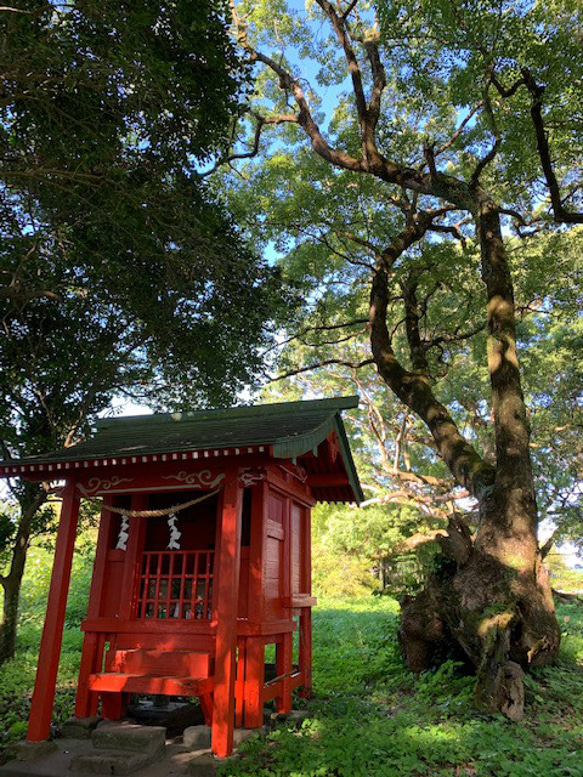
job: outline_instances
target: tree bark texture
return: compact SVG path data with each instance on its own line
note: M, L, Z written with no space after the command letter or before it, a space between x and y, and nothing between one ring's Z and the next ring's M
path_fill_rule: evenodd
M530 666L539 666L554 661L559 648L560 636L549 580L537 542L537 509L529 450L530 430L521 386L516 344L513 290L500 228L499 214L491 201L478 202L476 221L482 256L482 274L488 298L488 364L491 384L496 444L496 463L493 480L486 488L472 491L478 500L480 520L474 538L457 522L450 522L447 537L439 539L446 561L422 594L403 603L400 641L408 665L415 671L427 669L444 655L460 655L474 666L478 675L478 695L489 709L502 711L510 719L521 719L524 707L523 672Z
M474 537L458 519L453 519L445 536L439 538L445 561L421 595L404 600L401 641L408 665L417 672L428 668L449 655L461 656L477 670L479 693L488 706L516 719L523 715L523 669L551 662L557 655L560 637L550 586L537 541L537 509L529 449L530 432L517 359L513 288L502 235L498 207L480 186L480 175L496 156L496 146L478 164L467 181L438 170L433 147L424 148L426 164L415 169L386 157L377 145L375 134L387 81L377 39L366 35L361 49L349 18L357 3L343 12L328 0L315 0L329 21L350 77L361 140L360 154L332 147L315 120L301 82L282 63L256 50L248 41L245 23L234 13L240 43L254 62L261 62L277 76L279 87L295 100L296 110L267 117L262 123L294 123L304 131L313 151L333 166L361 175L370 175L393 186L446 203L446 207L410 214L404 227L383 252L379 250L371 281L369 316L370 344L377 371L390 390L427 425L439 454L457 482L477 500L481 520ZM481 253L481 274L487 294L488 356L495 435L495 464L486 460L459 429L452 414L434 393L419 332L414 281L404 287L405 321L411 368L407 369L393 349L387 321L390 279L396 260L428 230L451 231L447 226L433 226L433 221L451 209L463 211L474 220Z
M0 624L0 665L14 657L15 652L20 594L30 540L32 519L47 497L45 492L35 489L32 493L26 492L20 503L21 515L16 535L13 543L10 567L8 573L0 578L4 596L2 615L2 620Z

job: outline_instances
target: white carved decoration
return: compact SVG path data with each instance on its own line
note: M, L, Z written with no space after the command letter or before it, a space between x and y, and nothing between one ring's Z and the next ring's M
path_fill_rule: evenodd
M182 533L178 529L176 525L178 518L177 514L171 514L168 518L168 524L170 533L169 542L167 548L169 550L180 550L180 540Z
M92 496L99 492L107 492L116 488L122 483L130 483L134 478L124 478L114 475L109 480L96 477L90 478L86 486L80 483L76 486L83 496Z
M126 551L129 537L129 520L127 516L123 515L122 517L120 529L116 546L116 549Z
M239 481L244 488L249 487L255 483L262 481L266 479L266 475L265 471L248 469L243 472L239 477Z
M183 471L176 474L168 475L163 475L161 479L173 480L193 487L199 489L211 489L217 486L226 477L225 473L221 473L213 477L213 473L209 470L205 470L197 472L191 473Z

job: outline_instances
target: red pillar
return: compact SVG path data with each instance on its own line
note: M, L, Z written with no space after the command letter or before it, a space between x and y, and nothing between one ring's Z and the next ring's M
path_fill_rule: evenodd
M312 694L312 614L311 607L302 608L300 617L299 656L299 668L304 673L303 687L299 692L300 697L310 698ZM311 595L312 591L311 574L311 510L306 509L304 513L303 557L304 561L302 590Z
M39 658L34 691L32 699L27 738L30 741L40 741L48 739L52 714L68 592L79 509L79 500L75 492L75 481L67 481L64 491L45 620L39 653Z
M231 754L233 742L234 706L236 667L237 620L240 564L242 498L242 489L237 478L238 470L227 473L226 485L221 499L219 562L215 569L215 600L214 620L216 624L216 645L214 697L212 731L212 751L221 758Z
M84 638L76 697L75 716L82 718L97 714L97 695L89 691L89 674L100 671L103 659L104 635L95 633L86 633ZM113 504L113 496L109 495L104 498L102 509L88 605L87 618L99 618L103 595L104 579L104 574L112 521L112 514L108 508Z
M265 682L265 645L261 637L247 639L247 660L245 684L245 703L244 724L246 728L259 728L263 722L263 711L262 694Z

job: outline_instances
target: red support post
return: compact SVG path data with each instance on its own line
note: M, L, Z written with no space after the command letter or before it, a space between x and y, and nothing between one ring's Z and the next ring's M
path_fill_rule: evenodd
M288 714L291 710L292 693L291 684L291 679L293 655L293 637L292 633L286 633L281 636L281 641L277 644L276 655L276 666L277 676L282 678L282 689L281 696L276 696L276 708L278 713Z
M299 656L299 668L303 675L303 688L299 691L299 695L303 698L310 698L312 694L312 618L311 607L302 608L300 617Z
M64 623L79 510L79 499L76 494L76 483L72 480L68 480L64 490L45 620L39 652L39 658L29 720L27 739L31 741L43 741L49 738Z
M264 686L265 664L265 647L263 638L247 638L245 689L245 701L244 724L246 728L259 728L263 723L263 700L262 695Z
M215 682L213 698L212 751L219 757L225 757L231 754L233 743L234 709L235 690L238 596L240 567L242 500L242 488L238 479L238 470L231 470L227 475L225 488L222 494L220 514L220 544L218 548L218 564L216 571L214 598L215 605L213 621L216 626Z
M303 674L303 688L299 691L299 695L304 698L310 698L312 694L312 609L308 607L301 610L299 627L300 631L299 638L299 667ZM304 513L303 558L303 573L302 588L307 594L312 594L311 571L311 512L308 508Z
M89 675L94 672L100 671L103 658L103 638L95 633L87 633L84 639L80 667L75 708L75 716L82 718L96 714L97 704L97 695L89 690ZM109 537L111 532L112 514L108 508L113 502L113 496L106 496L103 501L96 552L91 583L87 615L88 619L98 617L103 594L104 574Z
M244 714L246 663L246 638L239 638L237 648L237 671L235 701L235 726L242 727L243 724Z
M120 601L119 619L123 621L129 621L134 615L137 593L137 586L139 579L139 564L144 542L145 522L143 518L133 516L128 519L129 527L129 535L124 565L122 587L123 595ZM149 499L148 494L136 493L131 496L131 510L142 511L148 509Z

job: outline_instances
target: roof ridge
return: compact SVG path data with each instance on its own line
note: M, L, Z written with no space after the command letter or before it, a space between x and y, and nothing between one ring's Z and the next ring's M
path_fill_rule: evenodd
M310 410L320 411L328 408L335 411L357 407L359 399L357 395L333 397L321 399L247 405L242 405L237 407L170 412L106 418L99 419L96 423L97 429L103 429L116 425L132 425L136 426L149 425L153 423L162 423L188 421L214 420L218 418L229 418L244 417L260 413L266 410L274 414L288 412L295 407L303 411Z

